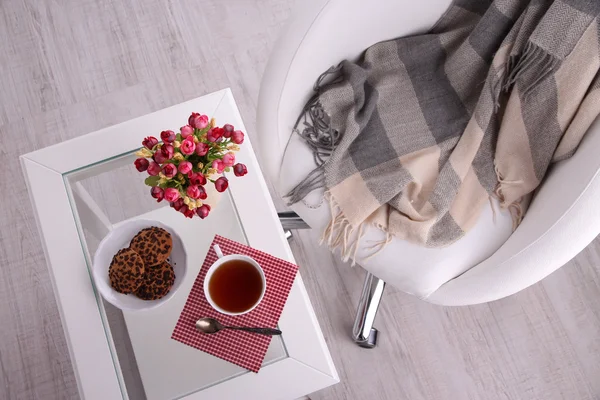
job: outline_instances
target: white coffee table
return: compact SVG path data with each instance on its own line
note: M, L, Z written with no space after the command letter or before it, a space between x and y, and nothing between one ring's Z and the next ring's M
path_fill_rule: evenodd
M229 190L224 192L209 218L190 220L169 208L166 202L156 203L149 195L149 188L143 185L144 176L133 168L134 154L146 135L158 136L161 130L179 128L193 110L216 118L218 124L231 123L238 129L245 129L230 90L226 89L154 113L22 156L21 161L31 197L81 396L86 399L148 398L153 399L294 399L336 383L339 379L300 276L296 278L279 323L283 336L273 339L260 372L256 374L170 339L171 334L212 239L216 233L287 260L294 261L247 135L237 159L247 165L249 172L244 178L231 177ZM113 227L127 220L138 218L160 220L180 233L188 252L188 271L183 286L170 301L155 310L142 312L121 312L104 301L95 290L90 271L92 258L99 242Z

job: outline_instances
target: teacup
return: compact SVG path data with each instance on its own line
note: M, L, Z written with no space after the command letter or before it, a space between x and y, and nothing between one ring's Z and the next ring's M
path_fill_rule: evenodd
M205 296L210 305L220 313L233 316L246 314L256 308L263 298L266 290L266 281L264 271L254 259L245 255L237 254L223 255L219 246L215 244L214 249L219 259L208 269L204 282L204 290Z

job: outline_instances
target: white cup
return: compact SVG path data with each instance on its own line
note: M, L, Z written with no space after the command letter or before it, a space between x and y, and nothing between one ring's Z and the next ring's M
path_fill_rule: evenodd
M218 258L216 262L209 268L205 277L203 286L205 297L211 306L220 313L232 316L243 315L255 309L262 300L266 291L266 278L263 270L255 260L247 256L239 254L233 254L224 256L218 244L213 246ZM224 310L215 303L211 296L209 289L209 284L212 277L216 270L225 263L233 260L242 260L252 265L260 273L262 284L262 291L256 303L246 310L239 312L232 312Z

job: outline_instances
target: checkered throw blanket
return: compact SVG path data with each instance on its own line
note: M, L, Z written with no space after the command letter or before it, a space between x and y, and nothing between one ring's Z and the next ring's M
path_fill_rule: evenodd
M570 157L600 110L599 0L456 0L436 25L427 33L378 43L367 49L358 61L344 61L321 76L315 86L316 94L308 103L295 128L313 150L317 168L288 194L290 203L300 201L312 190L323 186L332 211L332 219L323 236L330 246L341 248L347 259L355 253L364 224L373 224L387 233L383 246L395 237L430 247L446 246L461 238L476 222L484 205L494 196L504 208L510 209L516 224L520 222L528 202L552 163Z

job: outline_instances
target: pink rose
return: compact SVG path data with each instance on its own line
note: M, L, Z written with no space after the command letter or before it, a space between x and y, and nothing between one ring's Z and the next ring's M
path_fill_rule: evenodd
M225 167L232 167L235 163L235 154L232 152L228 152L223 156L222 160Z
M207 154L209 150L209 148L208 144L201 142L200 142L196 145L196 149L195 151L198 156L203 156Z
M197 113L192 113L188 120L188 124L197 129L202 129L206 128L207 125L208 127L208 118L206 115L202 115Z
M151 136L148 136L142 141L142 145L147 148L151 150L157 143L158 145L158 141L155 137Z
M227 189L228 185L228 181L227 178L223 177L219 177L215 182L215 187L218 192L223 192Z
M216 169L218 173L222 173L226 167L223 161L221 160L214 160L212 164L212 168Z
M194 133L194 129L193 127L189 125L186 125L180 128L182 138L184 138L184 139L188 137Z
M209 205L207 204L205 204L195 210L198 216L202 219L206 218L208 215L211 209Z
M170 163L168 163L164 165L162 169L163 174L168 178L173 178L177 173L177 168L174 164Z
M148 174L152 176L156 176L160 173L161 169L160 165L155 162L151 162L147 169Z
M179 191L177 189L173 188L168 188L164 190L164 199L169 202L173 202L177 201L180 197Z
M179 164L178 169L182 174L187 174L191 171L193 167L190 161L184 161Z
M189 197L193 199L197 199L199 198L201 193L199 187L195 185L191 185L187 188L186 192Z
M189 138L185 140L181 143L180 148L181 153L188 156L194 153L196 146L196 145L192 139L191 141L191 137L187 137Z
M165 130L167 131L162 131L160 136L164 143L171 143L175 140L176 136L174 132L171 130Z
M200 116L200 114L195 112L192 112L192 113L188 119L188 123L189 125L193 125L193 122L195 118Z
M136 168L139 172L142 172L147 170L149 165L149 161L147 159L143 158L139 158L135 160L134 164Z
M157 202L159 202L163 200L164 196L164 191L162 188L158 187L152 187L151 190L151 196L156 199L157 199Z
M204 185L208 182L207 181L206 177L201 173L193 173L190 175L188 174L189 179L191 184L194 185Z
M241 177L247 174L247 168L244 164L240 163L239 163L235 165L234 165L233 169L235 176Z
M234 129L233 125L229 124L225 124L223 127L224 132L223 136L226 138L230 138L231 137L234 130Z
M233 132L232 137L232 141L237 144L242 144L244 140L244 134L242 131L238 130L237 130Z

